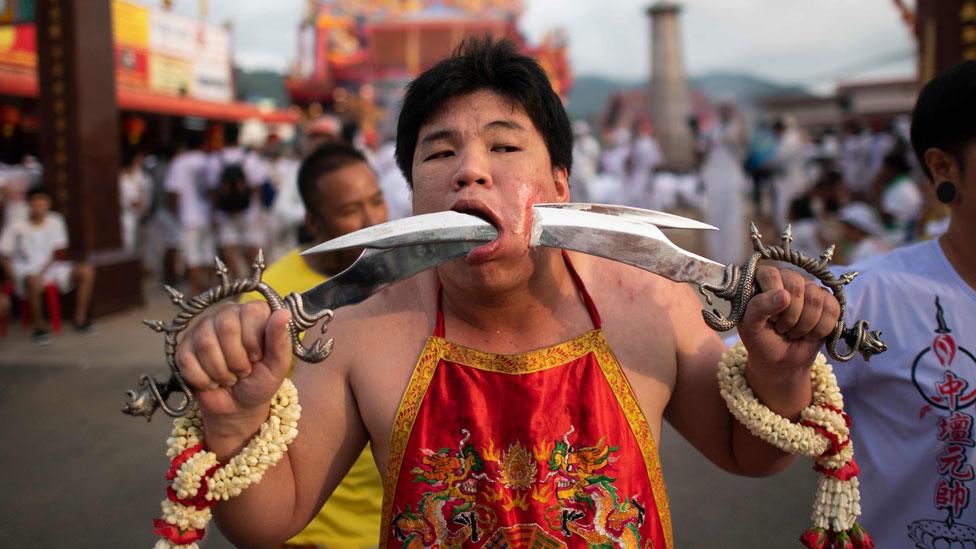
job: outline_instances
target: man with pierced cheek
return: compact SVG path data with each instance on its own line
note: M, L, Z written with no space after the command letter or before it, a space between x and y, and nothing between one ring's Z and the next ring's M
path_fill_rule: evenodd
M298 435L282 460L260 482L214 510L223 533L244 548L277 544L305 526L368 442L385 483L380 547L489 546L534 542L555 546L673 547L668 501L657 450L664 418L712 462L732 473L753 476L770 475L787 467L793 458L753 436L730 415L719 393L716 372L725 345L701 319L700 304L691 288L623 264L578 253L528 246L533 203L568 202L573 133L565 111L541 67L506 41L467 41L451 56L418 77L407 90L398 124L397 162L412 187L414 213L459 210L486 219L498 228L498 238L463 257L394 285L358 305L339 309L329 328L336 350L323 365L297 365L292 378L299 390L302 409ZM237 453L259 429L291 360L285 327L289 314L250 304L226 308L193 326L178 348L178 364L199 398L207 446L222 460ZM839 317L839 304L816 285L791 272L766 267L756 275L764 292L751 300L738 330L749 353L746 375L755 395L777 414L793 419L812 401L810 364ZM217 378L230 381L209 389Z

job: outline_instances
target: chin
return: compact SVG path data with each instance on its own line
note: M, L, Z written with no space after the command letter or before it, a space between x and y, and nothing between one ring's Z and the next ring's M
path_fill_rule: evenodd
M464 258L447 263L438 270L441 277L467 289L482 291L488 293L502 293L527 284L536 269L535 254L525 252L513 257L506 254L488 261L477 263L469 263Z

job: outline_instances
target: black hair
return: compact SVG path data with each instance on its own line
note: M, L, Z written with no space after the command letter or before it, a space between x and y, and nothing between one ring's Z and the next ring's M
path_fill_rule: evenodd
M824 202L824 207L825 211L832 214L836 214L841 208L841 203L839 198L837 192L843 188L843 176L841 172L835 169L827 169L821 176L814 186L813 191L819 193Z
M453 54L419 76L408 86L398 121L396 141L396 160L399 168L412 187L412 165L421 127L432 119L449 100L483 90L498 94L524 110L544 139L553 167L571 170L573 135L569 119L545 72L536 61L517 52L515 45L509 40L496 40L487 36L481 39L471 38L462 41Z
M354 121L350 121L342 124L341 129L341 139L349 143L353 143L354 142L358 132L360 131L360 127L358 123Z
M206 140L204 132L191 129L184 130L183 141L187 149L194 150L202 149Z
M797 221L807 219L815 219L815 215L812 206L811 196L805 195L791 201L789 209L789 219L792 221Z
M925 85L919 95L912 114L911 141L914 152L926 175L932 180L933 176L925 162L924 153L931 148L938 148L950 154L962 169L965 149L976 140L976 61L965 61L948 69Z
M122 147L121 164L123 168L128 168L132 163L140 154L144 154L144 151L141 147L132 145L126 145Z
M50 198L50 193L42 185L36 184L29 188L25 194L25 196L28 201L35 196L44 196Z
M834 190L843 183L843 174L835 168L831 166L823 172L814 185L814 189L823 191Z
M314 215L317 211L319 198L318 183L321 177L355 163L360 162L367 163L365 156L358 150L344 141L335 141L325 143L317 148L302 161L298 174L298 183L300 195L307 211Z
M239 142L240 126L235 122L226 122L223 126L223 138L224 146L228 147L237 146Z
M908 152L906 147L896 145L893 149L886 154L883 159L883 165L892 170L895 174L899 175L907 173L911 171L911 165L909 162L907 155Z

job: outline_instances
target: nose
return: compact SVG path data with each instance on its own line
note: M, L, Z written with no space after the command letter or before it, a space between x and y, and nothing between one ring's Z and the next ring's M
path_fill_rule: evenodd
M491 177L486 156L474 150L469 150L459 156L459 163L452 182L454 190L460 190L465 187L472 185L479 185L487 187L491 187Z

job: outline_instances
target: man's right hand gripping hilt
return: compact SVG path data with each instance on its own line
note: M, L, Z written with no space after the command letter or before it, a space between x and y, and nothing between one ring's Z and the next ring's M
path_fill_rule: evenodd
M219 284L188 300L180 292L169 286L165 287L172 301L181 310L169 324L156 320L143 320L145 324L157 332L165 333L164 351L171 374L167 382L161 383L149 375L141 376L139 388L127 391L128 400L123 409L124 413L134 416L141 416L150 421L157 408L161 408L170 417L180 417L189 413L194 403L192 392L180 373L175 359L178 335L202 312L226 298L250 292L259 292L268 303L272 312L286 307L291 314L288 329L294 355L305 362L315 363L323 361L332 351L334 341L318 339L308 349L301 344L299 334L323 320L321 332L325 332L333 314L329 309L313 315L306 312L300 295L294 292L283 298L261 280L265 267L263 253L259 251L252 266L253 272L250 278L230 280L226 266L219 258L215 259ZM183 401L175 408L166 403L170 395L176 392L182 393Z

